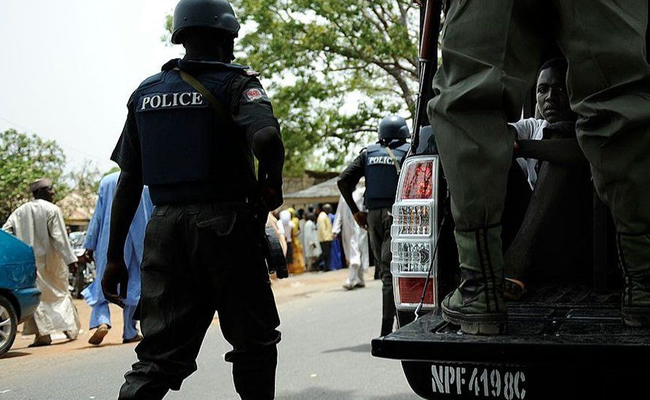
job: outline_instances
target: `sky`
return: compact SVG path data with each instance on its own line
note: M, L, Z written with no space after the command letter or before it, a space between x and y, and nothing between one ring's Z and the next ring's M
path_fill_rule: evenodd
M167 60L182 56L182 46L166 46L160 39L164 32L165 15L173 12L177 0L61 0L0 0L0 60L0 131L13 128L21 132L34 133L45 139L54 140L64 149L68 163L67 170L77 169L88 160L104 173L116 165L109 159L120 134L127 114L126 104L130 95L144 79L156 73Z

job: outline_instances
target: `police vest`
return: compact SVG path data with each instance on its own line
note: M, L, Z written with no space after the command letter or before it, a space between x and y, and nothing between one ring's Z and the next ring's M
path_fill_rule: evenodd
M245 133L236 131L232 121L216 113L208 101L194 88L182 80L177 71L166 70L148 79L135 91L132 99L141 146L143 183L149 186L155 204L210 200L237 200L245 198L254 193L255 181L250 160L244 153L244 149L249 147L239 141L245 141ZM231 102L229 90L235 76L244 72L244 67L226 64L220 64L213 68L196 73L191 72L221 103L225 110L229 110Z
M374 144L367 147L366 154L365 177L366 184L365 200L366 206L369 210L392 207L395 198L398 181L398 176L395 164L385 147L379 144ZM397 147L391 149L398 163L401 164L410 147L409 143L404 143Z

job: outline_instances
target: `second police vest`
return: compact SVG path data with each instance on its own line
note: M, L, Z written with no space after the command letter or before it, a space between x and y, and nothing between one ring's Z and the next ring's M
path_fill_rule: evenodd
M393 160L387 151L385 146L378 144L373 144L368 146L366 151L365 182L366 187L365 198L366 206L369 210L392 207L394 202L398 183L398 174ZM409 143L404 143L399 146L391 149L398 163L401 164L410 147Z
M244 133L234 131L232 122L217 114L208 101L194 88L182 80L177 71L163 70L142 83L133 96L136 123L142 149L142 162L143 184L149 185L152 197L158 199L158 203L197 201L218 199L226 194L233 199L242 198L254 193L255 183L249 163L243 153L243 145L237 140L244 140ZM200 73L187 70L196 78L220 101L226 111L231 105L229 91L233 78L246 68L237 65L221 64Z

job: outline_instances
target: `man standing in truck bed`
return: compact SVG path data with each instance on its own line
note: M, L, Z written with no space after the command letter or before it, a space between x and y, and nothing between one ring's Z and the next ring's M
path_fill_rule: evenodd
M503 257L501 251L500 222L503 209L507 173L513 152L513 138L506 123L518 120L526 90L530 85L541 62L542 48L551 33L568 60L567 84L572 110L578 114L576 129L580 145L590 163L595 187L600 197L610 209L616 225L619 258L624 277L624 289L621 311L626 324L632 326L650 326L650 172L650 69L646 57L646 34L648 19L648 2L644 0L613 2L606 0L489 0L448 1L442 49L443 62L434 79L435 98L429 103L428 114L437 135L437 143L451 194L462 280L458 287L441 302L442 315L447 321L459 325L464 332L478 334L496 334L506 332L507 318L503 297ZM547 21L558 21L557 26L542 25Z

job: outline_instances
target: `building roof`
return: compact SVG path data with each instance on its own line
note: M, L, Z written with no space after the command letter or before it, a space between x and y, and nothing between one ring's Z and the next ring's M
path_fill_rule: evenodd
M289 206L296 204L330 203L338 203L340 198L340 192L337 185L338 176L302 190L284 195L284 205ZM359 184L363 186L364 182L363 177Z
M68 225L87 225L89 222L94 211L97 196L95 194L89 195L84 195L76 191L72 191L62 199L56 203L63 211L65 222Z
M337 203L340 197L340 193L337 186L338 177L336 177L320 183L302 190L284 195L285 205L300 204L323 203Z

